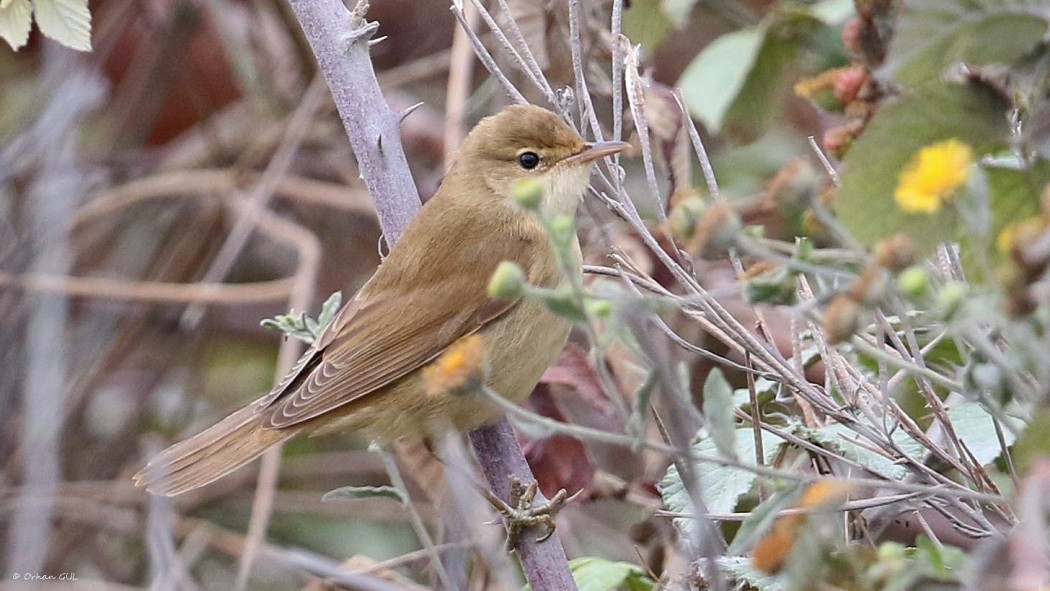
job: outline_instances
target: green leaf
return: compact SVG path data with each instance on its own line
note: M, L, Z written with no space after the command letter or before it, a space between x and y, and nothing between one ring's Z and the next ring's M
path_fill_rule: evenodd
M948 84L936 82L882 107L850 149L842 164L841 187L833 206L844 226L861 242L869 245L901 231L912 238L921 249L931 251L938 243L957 238L961 223L953 207L945 207L935 214L907 214L900 210L893 197L901 170L922 147L954 137L970 145L978 156L1002 146L1007 136L1006 104L996 94L981 86Z
M934 544L926 535L921 535L916 538L915 549L912 554L916 563L923 575L944 582L960 582L963 575L967 570L966 566L970 557L961 549L955 546Z
M707 427L719 452L722 457L736 459L735 438L735 422L733 418L733 390L720 369L715 368L708 375L703 388L703 413L707 421Z
M689 23L692 11L698 0L661 0L660 6L664 13L671 21L675 27L680 29L684 27Z
M745 285L745 297L747 302L751 304L784 305L793 305L797 299L797 276L789 270L782 269L774 273L761 275L748 280Z
M686 68L678 82L683 91L684 101L691 114L697 117L715 134L724 129L742 137L756 138L765 126L772 109L774 92L778 89L785 67L795 59L799 49L819 31L826 29L823 22L812 12L794 5L785 3L769 14L761 24L722 35L703 49Z
M321 311L317 319L317 323L321 330L325 329L331 322L334 318L340 307L342 302L342 294L339 290L330 295L322 305Z
M765 33L765 27L755 27L732 32L721 36L706 47L686 68L678 82L683 91L684 102L691 114L697 117L715 134L721 129L724 116L744 86L761 50Z
M5 0L0 3L0 38L4 39L15 52L27 42L32 23L32 7L29 0Z
M856 14L855 4L853 0L822 0L809 8L811 14L826 25L835 26L843 24L850 18Z
M1007 226L1039 213L1041 195L1044 188L1050 181L1050 163L1039 158L1029 169L1022 169L1018 166L990 166L984 170L988 180L991 203L992 219L991 237L994 248L996 239Z
M895 459L877 451L878 446L845 425L834 423L816 429L800 428L796 434L840 453L845 457L856 462L872 472L891 480L899 480L908 474L907 468L895 462ZM906 453L913 456L921 457L925 450L920 443L911 438L903 429L896 429L890 438Z
M1002 450L996 433L992 416L977 402L967 401L951 406L948 410L948 416L958 437L966 446L980 465L989 464L1001 455ZM1012 429L1004 426L1002 430L1004 440L1008 446L1013 444L1016 438ZM1017 420L1014 426L1019 429L1023 429L1024 423Z
M648 52L652 52L659 47L670 31L673 25L672 21L665 12L661 9L659 0L633 0L630 4L630 8L624 11L622 26L623 32L634 43L639 44Z
M656 372L651 370L645 374L645 378L636 390L633 397L634 402L632 406L632 412L627 424L627 433L639 437L645 437L644 431L646 418L653 392L657 383Z
M91 17L86 0L34 0L33 4L35 17L37 24L43 34L75 50L86 51L91 51Z
M700 476L701 493L709 511L713 513L727 513L734 510L740 497L749 491L757 477L752 471L710 462L696 462L695 469ZM693 513L693 505L676 467L671 465L660 483L663 501L668 510L686 513ZM755 456L754 433L750 428L736 430L734 447L742 463L753 465ZM769 462L775 458L785 440L763 430L762 435L764 461ZM695 452L714 457L723 457L711 438L702 438L691 447ZM679 518L674 521L679 528L686 529L690 528L691 518Z
M940 77L946 67L958 62L974 65L984 65L994 63L1013 63L1031 53L1047 34L1050 11L1045 3L1027 2L1020 0L913 0L906 4L897 21L897 28L888 52L885 68L886 73L907 84L920 84Z
M1035 466L1037 462L1043 462L1050 454L1050 409L1044 405L1037 408L1028 422L1028 426L1018 442L1013 447L1012 456L1017 469L1022 474L1026 473Z
M757 138L772 120L776 108L780 108L777 91L784 87L781 83L783 75L797 58L801 49L824 25L809 12L784 4L767 20L771 22L766 29L762 45L750 68L745 82L725 115L723 126L726 132L745 139Z
M406 501L395 487L388 486L348 486L335 489L326 493L322 497L322 501L347 500L355 500L377 498L391 498L403 503Z
M782 591L784 587L777 576L759 572L753 567L751 559L747 557L719 557L717 561L720 569L733 580L746 583L749 587L759 591Z
M781 389L784 386L779 382L762 377L755 379L755 389L757 402L760 407L769 401L774 400ZM733 394L733 403L734 407L741 408L746 412L750 412L751 398L751 391L747 388L741 388L735 390Z
M588 318L586 312L576 299L570 288L564 286L543 295L545 303L550 311L559 316L573 322L582 324L587 322Z
M614 561L593 557L584 557L571 560L569 564L579 591L651 591L655 583L642 568L637 565L625 562Z

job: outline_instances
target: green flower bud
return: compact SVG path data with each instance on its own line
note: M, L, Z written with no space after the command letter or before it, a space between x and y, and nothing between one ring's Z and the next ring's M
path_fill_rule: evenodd
M929 274L926 269L920 266L911 266L902 271L898 278L898 286L903 293L910 298L915 299L924 295L929 288Z
M603 319L608 317L611 315L613 308L610 301L603 299L589 299L584 303L589 313L594 317Z
M527 177L519 180L515 183L512 189L512 195L517 204L524 209L529 210L534 210L538 209L544 198L544 189L540 182L534 178Z
M948 318L955 314L963 304L968 294L969 288L965 283L957 281L951 281L945 284L938 295L938 305L944 317Z
M702 217L706 207L704 200L698 197L689 197L674 207L668 217L669 226L673 234L677 237L683 239L690 239L694 234L696 226Z
M518 264L510 261L503 261L498 266L491 278L487 289L489 296L500 299L515 299L522 296L525 289L526 279L524 272Z

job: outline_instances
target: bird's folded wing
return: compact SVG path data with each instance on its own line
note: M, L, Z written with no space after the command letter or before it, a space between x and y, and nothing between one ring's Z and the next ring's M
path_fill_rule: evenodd
M382 284L369 286L351 303L347 314L337 318L316 347L299 361L297 374L260 402L260 411L265 409L264 427L283 428L304 422L365 396L412 372L436 358L457 339L475 332L513 307L517 301L493 299L487 295L487 285L492 273L500 261L513 256L513 250L497 247L472 259L449 277L429 277L424 281L401 282L412 288L393 289Z

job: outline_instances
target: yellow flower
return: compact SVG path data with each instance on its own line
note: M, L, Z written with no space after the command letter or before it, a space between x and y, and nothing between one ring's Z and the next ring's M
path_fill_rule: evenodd
M973 153L969 145L953 138L924 147L913 158L901 173L894 196L899 208L908 213L935 213L940 210L942 204L952 199L957 188L966 183L969 175L969 167L973 160Z
M475 334L459 339L435 360L421 370L425 392L430 396L439 396L449 394L459 395L473 392L484 383L487 374L481 337Z

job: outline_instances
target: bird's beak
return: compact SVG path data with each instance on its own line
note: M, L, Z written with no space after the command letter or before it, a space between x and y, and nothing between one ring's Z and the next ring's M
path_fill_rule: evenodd
M582 151L566 158L561 163L569 165L589 163L603 157L619 153L631 147L629 143L618 141L605 141L599 142L587 143Z

